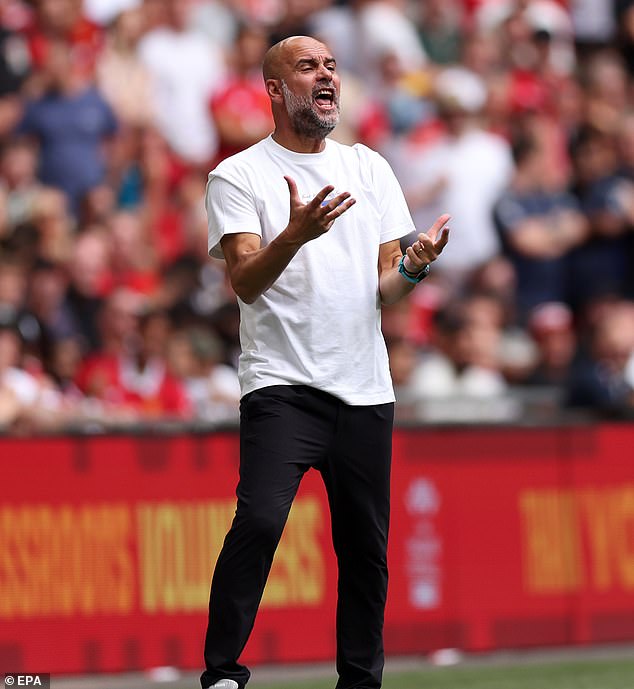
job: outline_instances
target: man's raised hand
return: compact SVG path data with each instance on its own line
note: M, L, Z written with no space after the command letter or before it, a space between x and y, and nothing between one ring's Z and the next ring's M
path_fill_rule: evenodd
M328 231L332 226L335 220L355 204L356 200L352 198L349 192L343 192L326 202L326 198L335 188L331 185L324 187L312 200L305 204L300 199L295 181L290 177L284 176L289 188L290 200L290 213L287 231L295 240L305 243L320 236Z
M445 225L450 219L449 214L444 214L438 217L427 233L420 233L417 240L411 246L406 249L406 257L405 268L412 273L417 273L423 270L425 266L436 260L448 242L449 236L449 228Z

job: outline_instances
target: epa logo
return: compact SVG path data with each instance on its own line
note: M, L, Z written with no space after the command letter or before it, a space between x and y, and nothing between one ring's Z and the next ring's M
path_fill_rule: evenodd
M43 689L48 689L50 686L50 676L47 674L16 674L15 673L5 675L4 681L5 687L39 687Z

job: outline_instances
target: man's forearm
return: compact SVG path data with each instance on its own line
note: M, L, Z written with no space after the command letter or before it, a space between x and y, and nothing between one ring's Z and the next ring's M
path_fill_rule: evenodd
M411 292L416 285L429 273L429 267L438 257L448 242L449 234L449 228L445 225L450 219L450 215L442 214L437 219L427 233L419 233L416 241L405 249L406 254L402 255L396 241L382 244L384 258L379 260L379 290L382 304L392 304Z
M388 305L396 302L413 291L416 285L406 280L398 271L398 262L389 270L382 272L379 279L379 290L382 304Z
M268 289L272 286L286 268L301 247L302 243L289 237L286 229L266 246L244 252L231 261L230 276L232 286L237 295L243 302L251 304Z

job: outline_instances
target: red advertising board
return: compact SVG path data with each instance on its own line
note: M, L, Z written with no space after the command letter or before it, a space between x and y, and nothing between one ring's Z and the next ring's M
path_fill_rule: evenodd
M391 654L418 653L445 647L479 650L553 644L574 644L634 639L634 426L628 424L544 429L398 429L394 437L389 599L385 627L386 651ZM112 672L170 665L185 668L200 668L211 569L233 514L239 443L233 432L204 435L113 436L35 439L0 438L0 671ZM327 502L317 473L307 475L302 486L276 557L258 621L243 658L251 663L321 660L333 658L336 569L331 547Z

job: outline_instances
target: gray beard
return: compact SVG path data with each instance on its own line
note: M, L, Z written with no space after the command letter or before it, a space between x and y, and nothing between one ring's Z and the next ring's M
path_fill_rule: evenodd
M311 98L306 96L296 96L289 88L283 79L281 85L285 104L293 130L301 136L313 139L325 139L334 129L339 122L340 112L339 104L335 100L335 108L330 115L320 115L315 109Z

